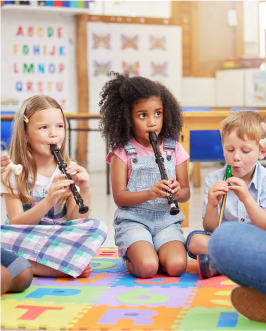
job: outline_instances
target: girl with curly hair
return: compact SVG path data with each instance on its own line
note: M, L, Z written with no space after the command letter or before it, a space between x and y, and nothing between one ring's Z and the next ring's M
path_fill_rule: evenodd
M112 72L115 78L106 83L101 94L102 98L99 104L101 108L100 112L102 116L100 126L103 135L107 140L111 151L107 157L107 161L111 166L111 180L114 200L118 207L114 217L115 241L118 247L119 255L131 274L138 277L147 278L153 277L161 266L162 271L172 276L179 276L186 270L187 258L183 234L181 227L184 217L181 211L176 215L170 215L167 199L170 190L177 201L184 202L189 199L190 194L187 165L188 154L176 140L182 128L182 111L175 98L167 88L158 82L155 82L143 77L131 77ZM161 151L169 180L161 180L160 173L149 138L149 132L154 131L158 137Z

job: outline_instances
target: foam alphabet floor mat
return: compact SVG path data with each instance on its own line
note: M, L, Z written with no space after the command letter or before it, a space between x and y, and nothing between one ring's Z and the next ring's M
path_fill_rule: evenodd
M24 328L30 330L40 329L53 330L205 330L266 330L266 325L247 320L238 314L232 307L229 299L231 290L237 285L224 276L217 276L210 279L202 279L199 275L196 261L189 258L186 272L180 277L170 277L164 274L158 274L154 277L149 279L137 278L129 274L123 265L115 249L101 248L91 263L93 271L89 278L53 278L35 277L27 290L21 293L6 294L1 297L1 326L6 329L15 329Z

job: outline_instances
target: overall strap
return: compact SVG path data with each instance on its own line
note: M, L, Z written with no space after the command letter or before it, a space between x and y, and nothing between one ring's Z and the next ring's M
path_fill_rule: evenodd
M170 138L165 138L164 141L164 150L170 149L171 150L175 150L175 140Z
M124 147L125 150L128 155L135 154L137 154L137 152L136 148L134 148L133 144L129 141Z
M172 158L172 155L175 151L175 140L169 138L165 138L164 141L164 150L166 151L167 156L166 154L166 157L169 162ZM166 150L170 150L171 155L167 153L168 151Z

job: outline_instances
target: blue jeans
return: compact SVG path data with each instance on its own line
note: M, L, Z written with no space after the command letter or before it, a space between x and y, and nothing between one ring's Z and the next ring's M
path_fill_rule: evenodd
M32 266L27 260L20 256L19 258L16 254L11 253L11 252L1 248L1 264L9 270L13 279L23 272L25 270L32 267Z
M266 294L266 231L259 228L253 225L234 222L224 224L216 229L213 233L209 241L208 248L209 254L215 265L221 274L226 276L241 286L250 286L263 293Z
M186 249L189 257L191 257L193 259L197 259L197 256L196 256L189 251L189 244L191 239L193 235L198 234L203 234L211 236L212 234L212 232L210 232L202 230L195 230L191 232L190 232L187 237L185 244Z

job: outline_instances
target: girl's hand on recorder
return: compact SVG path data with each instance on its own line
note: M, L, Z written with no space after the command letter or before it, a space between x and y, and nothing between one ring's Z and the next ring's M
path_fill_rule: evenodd
M69 187L70 184L74 183L74 181L65 179L65 175L63 174L59 174L55 176L49 190L48 194L46 198L48 202L51 207L55 206L62 197L64 194L72 192L71 191L71 189Z
M69 175L70 174L74 182L80 189L80 191L85 192L91 191L91 187L90 182L89 175L86 169L76 164L72 164L68 166L67 165L66 171Z
M168 179L168 185L172 194L178 196L180 193L181 188L180 183L175 179L177 178L172 177Z
M169 184L167 180L160 180L162 181L155 182L152 188L150 189L149 194L149 200L154 200L157 198L162 198L166 199L169 195L170 194L166 191L169 191L169 187L168 184Z

